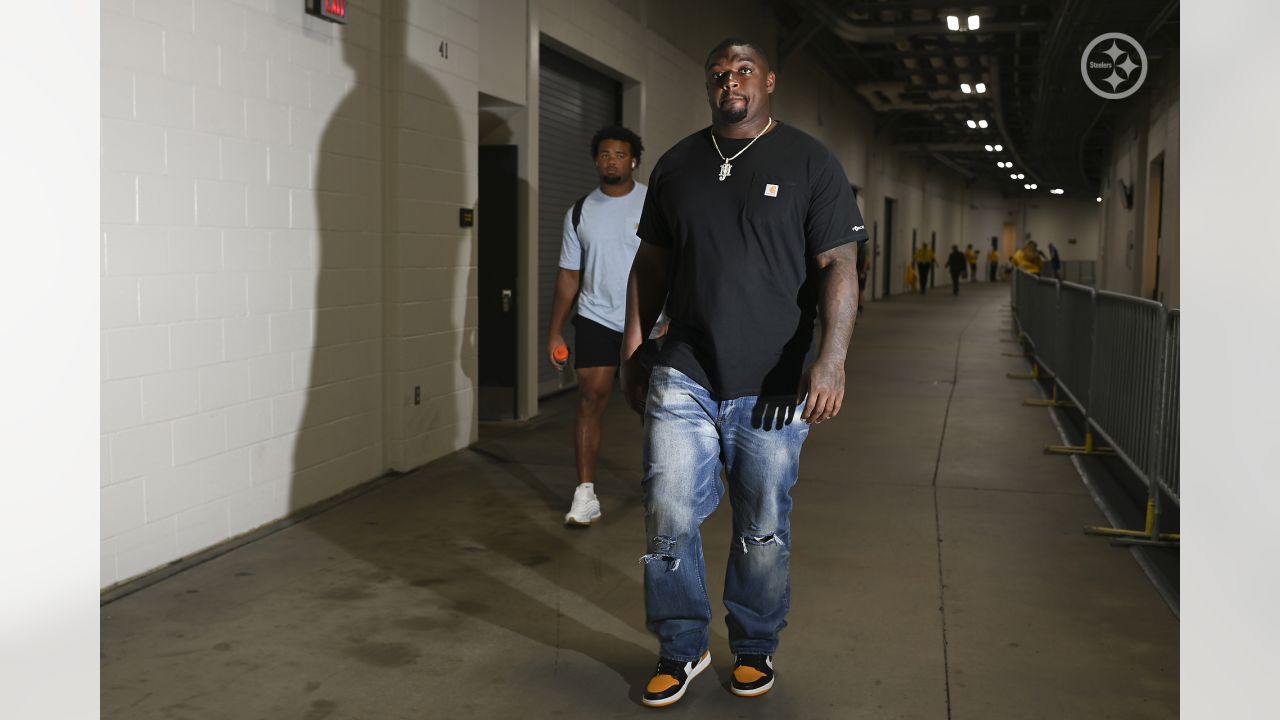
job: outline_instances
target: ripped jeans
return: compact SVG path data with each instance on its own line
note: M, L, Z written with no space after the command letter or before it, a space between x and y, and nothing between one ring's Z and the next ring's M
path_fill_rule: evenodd
M790 490L797 480L800 452L810 427L800 419L804 405L779 404L748 396L717 403L703 387L673 368L659 366L653 369L645 414L643 486L648 544L643 561L647 628L659 638L661 656L684 662L695 661L708 649L711 614L699 525L715 510L725 489L719 478L722 464L728 477L728 491L733 513L733 531L724 592L730 647L735 654L773 654L789 608Z

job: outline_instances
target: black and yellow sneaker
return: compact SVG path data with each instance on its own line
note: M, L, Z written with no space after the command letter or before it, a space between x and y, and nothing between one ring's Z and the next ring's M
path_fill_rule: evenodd
M675 703L682 698L690 681L710 665L710 654L708 649L697 662L682 662L665 658L660 658L654 674L647 684L642 700L644 705L650 707L664 707Z
M739 654L732 675L731 690L736 696L751 697L765 694L772 688L774 681L774 671L771 656L756 654Z

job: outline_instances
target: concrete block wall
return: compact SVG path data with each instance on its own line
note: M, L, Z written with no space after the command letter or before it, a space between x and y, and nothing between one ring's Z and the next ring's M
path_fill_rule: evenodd
M476 3L352 1L348 25L339 26L305 15L298 0L102 0L101 138L102 346L101 585L110 586L277 519L392 468L406 469L468 444L476 433L463 329L474 326L474 251L469 233L458 229L457 207L474 204L474 153L464 132L474 121L440 125L438 118L475 112ZM388 61L383 32L406 16L425 32L409 33ZM394 182L388 183L387 151L403 149ZM412 403L411 385L421 385L423 402L412 411L388 412ZM433 59L446 40L451 65ZM384 233L389 217L405 235Z
M408 470L474 442L477 436L477 257L472 228L460 228L458 208L475 208L477 194L479 62L479 2L460 0L453 2L389 2L384 24L384 74L387 79L385 158L387 215L386 234L390 272L384 292L386 315L386 349L389 359L386 398L390 468Z

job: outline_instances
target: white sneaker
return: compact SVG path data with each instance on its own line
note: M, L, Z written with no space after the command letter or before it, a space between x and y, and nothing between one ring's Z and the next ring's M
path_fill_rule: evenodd
M570 511L565 515L565 524L572 526L587 526L591 524L602 516L600 503L594 492L593 483L580 483L575 491Z

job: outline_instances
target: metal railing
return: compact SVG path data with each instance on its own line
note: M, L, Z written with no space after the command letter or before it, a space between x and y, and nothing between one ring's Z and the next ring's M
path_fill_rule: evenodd
M1116 536L1126 542L1164 545L1179 539L1177 534L1160 532L1160 517L1165 495L1180 504L1179 449L1179 347L1180 313L1158 302L1031 275L1019 270L1014 273L1011 294L1019 337L1027 349L1035 370L1030 377L1049 380L1053 389L1053 401L1025 401L1031 405L1076 406L1083 413L1085 437L1084 446L1053 446L1047 451L1062 454L1115 454L1149 487L1146 526L1142 531L1111 528L1086 528L1087 532ZM1060 391L1068 400L1057 400ZM1095 445L1095 436L1106 445Z

